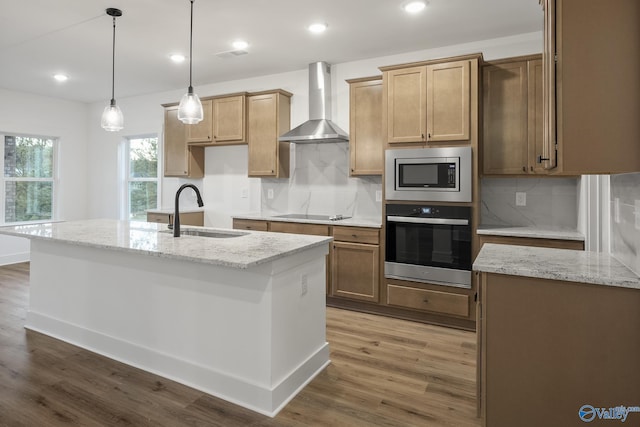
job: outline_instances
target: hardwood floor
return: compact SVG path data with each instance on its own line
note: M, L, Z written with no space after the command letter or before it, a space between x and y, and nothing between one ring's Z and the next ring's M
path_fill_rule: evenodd
M330 344L332 364L304 389L273 420L185 386L109 359L38 333L23 329L28 302L29 264L0 267L0 426L253 426L480 426L480 420L476 418L475 389L476 342L474 333L331 308L327 308L327 339Z

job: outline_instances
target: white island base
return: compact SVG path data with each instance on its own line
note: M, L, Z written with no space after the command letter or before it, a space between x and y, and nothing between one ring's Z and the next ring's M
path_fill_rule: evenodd
M329 364L329 350L325 335L325 257L328 245L316 246L293 254L244 269L67 243L43 239L32 239L30 301L26 328L46 334L122 362L179 382L268 416L274 416L312 379Z

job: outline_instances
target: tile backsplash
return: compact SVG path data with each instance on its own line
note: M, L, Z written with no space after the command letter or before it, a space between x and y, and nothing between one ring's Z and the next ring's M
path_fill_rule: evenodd
M640 276L640 173L611 175L611 249L612 255Z
M381 202L376 202L376 191L381 191L381 176L354 177L349 177L349 143L309 143L307 144L291 144L291 171L289 180L275 179L262 179L261 212L266 215L289 213L325 214L330 215L339 214L360 218L381 219ZM269 198L272 192L273 198Z
M481 189L481 216L480 223L484 225L507 226L544 226L577 228L578 208L578 178L483 178ZM526 206L516 206L516 192L526 192Z

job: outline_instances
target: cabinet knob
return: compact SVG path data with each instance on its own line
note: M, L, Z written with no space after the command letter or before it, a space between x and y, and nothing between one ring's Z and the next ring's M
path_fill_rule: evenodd
M424 300L423 298L423 302L425 303L429 303L429 300L425 298Z
M530 166L530 171L533 172L534 171L534 167L532 166Z
M526 168L524 165L522 168L523 172L526 172Z

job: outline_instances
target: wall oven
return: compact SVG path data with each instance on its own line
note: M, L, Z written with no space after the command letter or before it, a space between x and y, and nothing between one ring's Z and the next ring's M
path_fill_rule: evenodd
M385 277L413 281L464 288L471 288L471 253L471 206L442 206L430 205L386 204L386 234Z
M443 202L472 202L472 152L471 147L442 147L438 148L400 149L385 150L385 195L387 200L430 201Z

